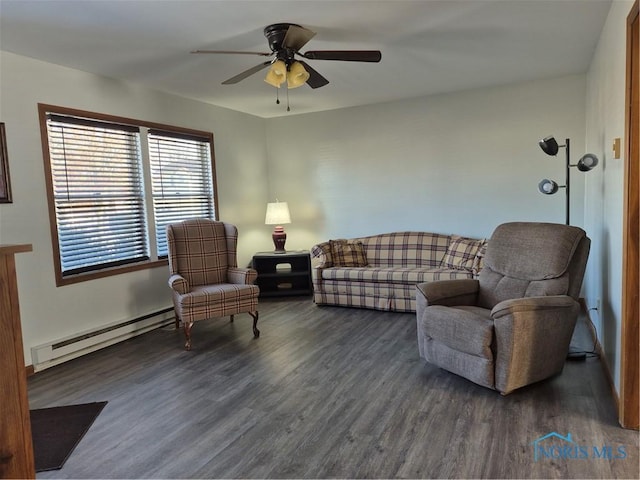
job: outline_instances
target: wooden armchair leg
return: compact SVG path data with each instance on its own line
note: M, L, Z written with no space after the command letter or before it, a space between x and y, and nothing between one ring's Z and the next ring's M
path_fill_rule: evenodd
M260 332L257 328L258 317L259 317L258 311L254 311L256 312L249 312L249 313L253 318L253 329L254 337L257 338L260 336Z
M184 330L186 339L185 348L187 351L191 350L191 330L194 322L183 322L184 324Z

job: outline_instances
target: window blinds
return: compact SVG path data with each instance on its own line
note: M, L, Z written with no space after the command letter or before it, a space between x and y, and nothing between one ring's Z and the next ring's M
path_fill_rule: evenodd
M61 115L49 114L47 118L51 173L58 230L58 241L62 275L70 275L149 259L140 155L139 131L137 127Z
M157 248L158 256L166 256L168 253L166 235L166 224L197 217L215 219L215 208L212 183L211 141L207 138L165 131L149 130L148 137Z

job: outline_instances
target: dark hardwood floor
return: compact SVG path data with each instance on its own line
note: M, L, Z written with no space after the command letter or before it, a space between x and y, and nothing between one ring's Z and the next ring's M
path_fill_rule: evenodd
M195 323L192 350L183 350L183 335L169 326L39 373L28 379L31 409L104 400L109 402L61 470L40 473L37 478L639 478L638 432L619 428L612 398L598 359L567 363L562 375L505 396L425 363L417 356L415 315L315 306L308 297L260 301L260 339L253 339L250 315L238 315L232 325L227 318ZM573 437L575 456L580 457L579 447L606 453L605 446L622 447L626 458L571 458L571 449L561 454L566 458L534 458L534 440L552 432ZM575 335L581 347L590 349L584 321Z

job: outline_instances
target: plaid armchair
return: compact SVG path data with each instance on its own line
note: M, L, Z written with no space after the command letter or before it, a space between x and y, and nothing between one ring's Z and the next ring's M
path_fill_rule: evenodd
M248 312L253 318L253 331L256 338L261 334L257 328L258 316L257 310L259 289L254 283L258 273L252 269L237 267L236 253L238 233L236 227L230 224L206 219L195 219L167 225L168 256L170 277L168 282L173 292L173 299L176 318L176 328L183 321L186 340L185 349L191 350L191 329L195 321L230 315L232 323L234 314Z
M488 243L483 268L478 278L425 283L417 285L417 330L420 356L429 362L483 386L498 390L505 395L520 387L545 379L562 371L579 311L578 298L586 266L590 245L590 241L583 230L577 227L546 223L507 223L497 227Z

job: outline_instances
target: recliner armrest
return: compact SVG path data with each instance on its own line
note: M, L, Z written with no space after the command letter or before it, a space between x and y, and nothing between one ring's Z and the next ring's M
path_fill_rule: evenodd
M237 267L233 268L229 268L227 272L229 283L236 284L254 284L257 278L257 270L250 268L240 268Z
M572 309L577 303L573 298L567 295L557 295L555 296L546 296L526 297L506 300L495 305L491 312L491 316L495 320L504 316L527 312L562 309Z
M172 274L168 280L168 283L171 289L175 291L180 294L185 294L190 291L190 287L188 281L182 275L178 274Z
M492 309L491 315L494 320L495 342L496 342L495 381L496 388L505 395L517 388L544 379L561 371L563 367L580 308L578 302L568 295L518 298L501 302Z
M421 294L426 301L426 306L435 305L451 306L462 305L476 305L479 288L479 281L475 279L455 279L453 280L442 280L423 283L416 285L417 293Z

